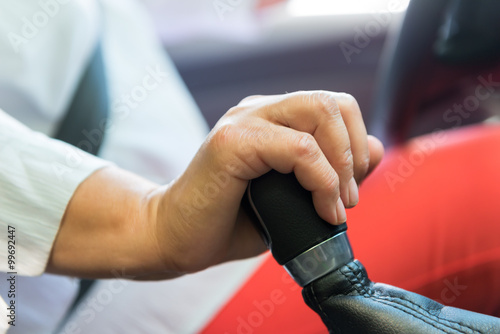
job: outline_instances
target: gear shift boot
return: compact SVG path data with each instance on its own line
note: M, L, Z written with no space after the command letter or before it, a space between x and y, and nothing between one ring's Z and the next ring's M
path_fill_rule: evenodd
M416 334L441 333L500 333L500 319L460 309L445 306L432 300L417 294L385 284L370 282L365 269L359 261L355 260L319 279L310 284L303 289L303 297L308 306L318 313L331 333L412 333Z
M318 314L331 333L409 333L413 334L444 333L500 333L500 319L472 312L445 306L427 298L389 285L371 282L362 264L354 259L346 233L347 225L333 226L322 220L315 211L311 194L301 187L293 174L286 175L272 171L259 178L251 181L247 191L246 199L254 214L257 226L277 262L284 266L297 283L303 287L303 297L308 306Z

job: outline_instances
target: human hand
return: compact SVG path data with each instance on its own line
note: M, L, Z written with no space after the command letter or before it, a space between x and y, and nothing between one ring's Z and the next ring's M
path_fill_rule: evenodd
M165 263L165 267L179 273L198 271L217 263L256 255L265 250L263 242L245 214L239 207L249 180L256 178L273 169L283 173L294 172L301 185L311 192L316 210L323 219L332 224L338 224L346 221L345 207L354 207L359 200L358 185L379 162L383 154L382 144L375 138L367 135L358 104L353 97L347 94L320 91L271 96L255 96L244 99L239 105L229 110L219 121L211 132L186 171L175 181L158 191L156 197L156 221L155 232L159 256Z
M258 177L273 169L283 173L294 172L300 183L311 192L316 210L323 219L332 224L343 223L346 219L345 207L352 207L358 203L358 185L381 159L383 152L381 142L367 135L358 105L350 95L330 92L300 92L285 95L248 97L226 113L215 126L185 172L169 185L161 187L115 166L106 167L92 174L79 185L67 207L54 243L47 267L48 272L79 277L98 278L113 277L116 269L127 277L139 280L155 280L176 277L185 273L198 271L222 262L257 255L265 250L264 244L255 228L240 206L248 181Z

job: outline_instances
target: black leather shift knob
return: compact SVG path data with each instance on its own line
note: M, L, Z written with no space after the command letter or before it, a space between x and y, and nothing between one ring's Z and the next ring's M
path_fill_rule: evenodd
M345 232L347 228L346 224L335 226L329 224L319 217L314 208L311 193L305 190L299 183L293 174L282 174L272 171L250 182L247 192L247 197L259 221L256 225L261 231L263 237L277 262L285 267L294 279L303 286L352 260L353 255Z
M247 193L247 198L256 215L259 227L276 260L285 267L295 280L303 287L304 301L320 316L331 333L410 333L414 334L441 333L500 333L500 319L442 305L425 297L391 286L370 281L362 264L354 258L345 232L347 226L331 226L319 217L314 208L311 194L302 188L293 174L284 175L273 171L257 179L251 181Z

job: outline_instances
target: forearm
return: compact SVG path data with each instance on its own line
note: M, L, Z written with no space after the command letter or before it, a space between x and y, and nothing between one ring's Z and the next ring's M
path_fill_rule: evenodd
M179 275L170 271L158 251L157 237L154 231L158 200L164 190L157 185L135 175L115 167L107 167L96 172L87 178L77 189L68 205L57 236L54 243L47 270L52 273L91 278L102 278L115 277L117 271L135 277L162 272L163 278Z

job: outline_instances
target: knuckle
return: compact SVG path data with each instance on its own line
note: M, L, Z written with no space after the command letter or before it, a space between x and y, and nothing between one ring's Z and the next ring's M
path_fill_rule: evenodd
M226 113L227 116L231 116L236 114L240 112L242 108L239 106L233 106L233 107L229 109Z
M263 95L251 95L242 99L238 104L238 106L243 106L249 104L250 104L256 100L257 100L263 97Z
M314 108L321 113L327 116L327 117L331 117L336 118L340 116L340 112L338 104L334 96L328 92L324 91L316 91L311 93L310 97L312 104L313 108Z
M262 95L252 95L248 96L244 98L240 101L240 103L242 102L254 100L254 99L262 97Z
M346 93L342 93L342 99L344 100L344 104L348 108L344 111L352 114L356 114L361 113L358 103L354 96L353 96L350 94Z
M312 135L308 133L304 133L297 136L296 142L294 146L295 146L295 150L297 154L301 157L315 157L319 154L318 149L318 147L316 141Z
M214 129L209 137L208 142L209 147L216 151L225 150L230 143L234 142L235 139L238 132L237 126L233 124L223 124Z
M342 96L348 104L349 103L357 104L357 102L354 96L348 93L342 93Z

